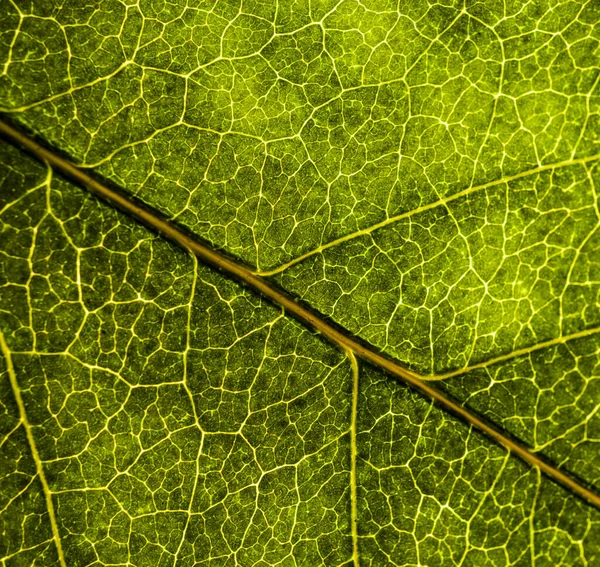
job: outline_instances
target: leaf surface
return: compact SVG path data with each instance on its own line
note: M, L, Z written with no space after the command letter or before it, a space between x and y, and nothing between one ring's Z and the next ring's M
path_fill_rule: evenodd
M598 187L599 13L594 2L461 3L387 2L170 3L108 1L91 5L7 2L0 9L0 109L14 122L211 244L249 265L341 327L425 379L591 489L598 491L600 276ZM4 367L2 400L3 558L4 564L69 565L600 565L598 511L384 372L353 360L264 299L208 267L3 143L1 150L2 283L0 301Z

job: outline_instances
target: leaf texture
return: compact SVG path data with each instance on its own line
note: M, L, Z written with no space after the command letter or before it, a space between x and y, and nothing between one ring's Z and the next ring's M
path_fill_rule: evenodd
M5 267L13 277L7 281L15 327L4 343L21 346L4 351L2 460L6 493L4 509L5 563L59 564L51 525L56 524L64 565L214 565L350 565L356 548L364 565L525 564L548 565L598 561L595 543L600 532L600 513L414 392L369 366L358 369L356 415L352 415L353 371L349 358L268 304L69 184L3 143L3 193L14 196L3 210ZM45 495L25 430L30 429L48 490ZM11 391L9 359L25 411L21 414ZM359 515L354 543L350 521L353 504ZM30 291L36 279L45 281L44 294ZM47 258L64 258L59 274ZM17 241L25 258L11 257ZM44 505L48 494L55 505L51 514ZM76 325L60 328L69 315Z
M27 416L51 492L66 565L112 564L156 565L189 564L289 564L292 556L306 564L342 564L351 551L349 527L349 432L352 385L347 357L272 307L139 226L62 181L54 179L39 166L3 144L5 191L13 189L14 201L7 203L2 219L14 234L5 239L4 258L16 247L13 238L24 239L19 248L27 257L9 259L3 264L22 279L6 282L15 292L11 311L26 318L5 341L14 349L9 352ZM4 465L7 482L5 517L5 563L27 561L22 555L41 555L49 544L48 513L39 507L40 492L23 429L23 417L15 406L5 368L2 400L6 400ZM36 306L27 281L45 282L45 292ZM56 273L47 258L64 257L62 273ZM23 186L19 168L35 179L30 187ZM40 533L25 528L29 517ZM20 349L15 348L20 331L24 331ZM24 522L12 519L18 509ZM65 325L69 312L75 325Z
M419 375L591 489L599 491L600 319L599 165L600 13L595 2L389 2L385 0L297 2L61 2L8 0L0 8L0 109L9 119L217 248L240 260L353 335ZM4 565L374 565L600 566L599 512L417 393L308 330L283 311L92 197L3 142L0 160L1 239L0 330L4 338L0 429L2 560Z

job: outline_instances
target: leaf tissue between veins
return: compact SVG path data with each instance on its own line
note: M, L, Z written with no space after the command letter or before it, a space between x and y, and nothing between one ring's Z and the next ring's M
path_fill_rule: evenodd
M8 0L0 3L0 501L0 563L8 566L249 566L600 567L600 203L600 8L596 0L460 1L254 0L209 1ZM176 244L183 233L245 273L237 279ZM130 209L90 194L88 179L117 194ZM314 325L268 292L277 289L316 319ZM153 219L164 219L166 230L151 230ZM152 217L149 222L134 211L137 204Z

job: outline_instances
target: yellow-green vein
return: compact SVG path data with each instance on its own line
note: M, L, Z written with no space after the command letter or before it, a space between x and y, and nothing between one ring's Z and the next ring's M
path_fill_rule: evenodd
M506 177L494 180L475 186L471 186L461 191L389 218L370 226L331 241L307 252L271 270L256 270L252 273L265 277L275 275L307 259L328 249L359 237L370 234L379 229L426 211L442 206L473 193L492 187L513 181L539 173L573 165L583 165L600 159L600 154L588 157L568 160L560 162L543 165Z
M358 363L354 354L351 350L346 350L349 359L351 364L352 374L352 394L351 417L350 440L350 456L351 460L350 465L351 510L351 523L352 545L353 550L352 557L354 567L359 567L358 532L357 493L357 425L358 405L359 383L359 368Z
M540 350L589 336L600 333L600 327L595 327L567 335L562 336L535 344L530 346L515 350L500 356L452 371L442 374L438 374L427 376L420 376L421 380L434 381L438 381L457 376L474 370L488 367L498 363L502 362Z
M12 362L11 353L1 331L0 333L0 349L5 359L8 374L11 386L17 405L19 412L20 420L24 427L34 462L36 467L36 471L42 486L47 508L54 541L56 548L59 561L61 567L66 567L66 566L57 524L52 495L46 479L42 464L36 445L31 426L29 422Z

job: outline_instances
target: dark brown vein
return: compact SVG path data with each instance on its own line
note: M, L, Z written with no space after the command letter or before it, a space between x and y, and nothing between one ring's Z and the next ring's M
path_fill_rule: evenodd
M160 215L99 181L67 160L47 149L25 134L4 121L0 120L0 133L11 142L17 144L60 173L109 203L125 212L207 263L239 281L281 307L301 321L344 349L398 377L408 384L472 426L478 429L519 457L600 509L600 496L557 468L546 462L519 442L514 440L424 381L417 375L342 332L313 311L274 286L262 277L254 274L252 270L195 239Z

